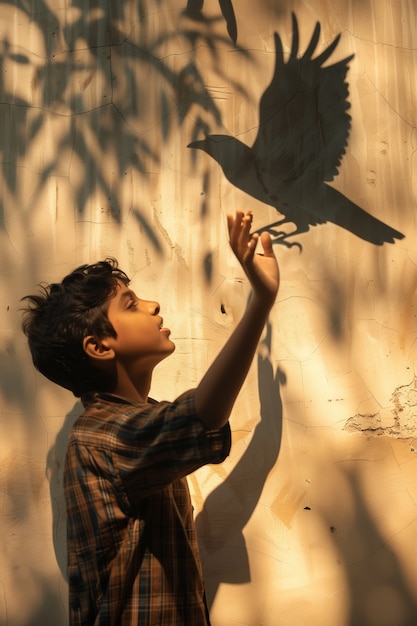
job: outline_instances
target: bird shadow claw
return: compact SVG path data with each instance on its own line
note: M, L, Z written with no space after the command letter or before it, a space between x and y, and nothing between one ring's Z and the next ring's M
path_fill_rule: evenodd
M294 247L298 248L300 253L301 253L303 249L302 245L298 242L291 242L287 241L285 237L279 237L275 239L272 239L272 244L274 245L276 244L283 245L289 249L293 248Z
M298 247L301 254L302 250L302 246L299 242L295 242L288 241L288 237L292 236L296 233L287 233L284 231L278 231L270 226L266 226L253 232L260 235L264 232L268 233L271 237L272 243L274 245L282 245L290 249L294 247Z

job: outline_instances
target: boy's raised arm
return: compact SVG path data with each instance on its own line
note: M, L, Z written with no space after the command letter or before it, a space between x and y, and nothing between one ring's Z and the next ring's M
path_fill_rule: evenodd
M202 379L196 390L196 405L197 413L208 429L217 429L226 424L236 398L245 379L254 356L269 313L275 301L279 286L279 271L270 236L265 232L261 237L264 254L255 254L258 238L258 234L251 234L252 214L237 211L235 217L228 215L228 225L230 244L251 284L253 292L250 302L239 323Z

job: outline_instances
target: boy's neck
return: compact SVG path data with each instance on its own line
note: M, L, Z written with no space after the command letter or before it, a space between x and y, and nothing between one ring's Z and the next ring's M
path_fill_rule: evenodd
M146 377L142 377L138 380L133 381L130 377L119 375L117 379L117 383L112 391L114 394L134 402L147 402L149 394L151 382L151 374Z

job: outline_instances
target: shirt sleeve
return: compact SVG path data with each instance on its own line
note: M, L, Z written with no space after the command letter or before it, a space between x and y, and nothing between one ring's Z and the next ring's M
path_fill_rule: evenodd
M130 501L146 497L206 464L222 462L230 452L231 437L229 424L218 430L207 430L196 414L194 391L188 391L173 402L162 402L143 405L138 413L134 406L129 406L119 420L111 435L111 451L113 458L113 465L118 474L127 496Z

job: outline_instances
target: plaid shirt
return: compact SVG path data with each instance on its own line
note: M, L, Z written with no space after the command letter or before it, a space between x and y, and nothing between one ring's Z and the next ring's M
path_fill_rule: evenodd
M204 464L221 462L230 451L230 429L228 425L219 430L207 431L196 415L193 391L184 394L173 403L165 402L134 403L110 394L89 394L82 398L85 410L73 426L68 445L64 481L68 521L68 562L70 626L205 626L209 624L190 497L185 476Z

